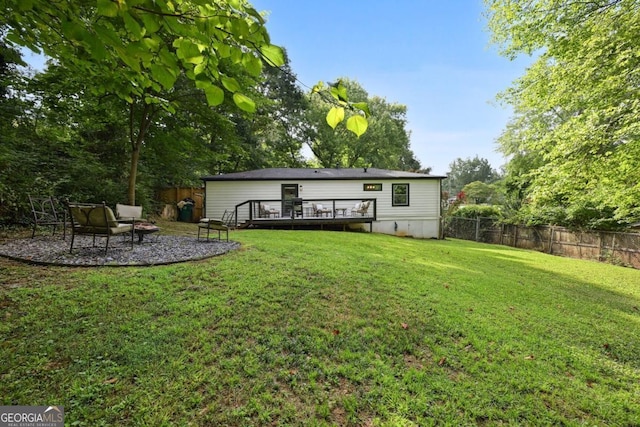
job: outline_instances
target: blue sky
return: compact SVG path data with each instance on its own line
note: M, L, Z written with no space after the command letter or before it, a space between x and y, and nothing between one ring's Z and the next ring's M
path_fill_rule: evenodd
M267 26L273 43L285 47L289 55L292 68L307 91L319 81L329 82L343 76L357 81L370 95L385 98L387 102L407 105L408 129L411 133L411 148L424 167L431 166L434 174L445 174L454 159L478 156L488 159L496 170L506 162L496 150L495 140L504 128L512 112L494 102L496 94L509 86L513 80L523 74L531 60L527 58L511 61L498 55L497 47L489 45L489 35L483 15L482 0L251 0L257 10L269 12Z

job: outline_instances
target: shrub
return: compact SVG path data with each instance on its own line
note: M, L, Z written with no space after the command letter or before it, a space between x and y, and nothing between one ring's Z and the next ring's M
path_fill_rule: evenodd
M460 207L452 213L452 216L466 218L476 218L480 217L491 218L501 218L502 216L501 210L499 206L491 205L469 205L465 206Z

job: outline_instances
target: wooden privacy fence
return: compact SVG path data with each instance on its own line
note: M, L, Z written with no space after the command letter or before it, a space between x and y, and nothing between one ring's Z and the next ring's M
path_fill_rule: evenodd
M445 235L450 237L487 243L506 245L519 248L534 250L551 254L568 257L601 261L628 266L640 269L640 233L632 233L597 231L586 232L569 230L563 227L547 226L528 227L520 225L499 224L490 218L479 218L475 219L451 217L445 221Z
M160 190L157 196L158 200L164 204L162 212L162 217L170 219L177 219L178 215L177 203L185 199L191 199L194 201L193 212L191 221L196 222L203 216L204 194L204 188L188 187L175 187Z

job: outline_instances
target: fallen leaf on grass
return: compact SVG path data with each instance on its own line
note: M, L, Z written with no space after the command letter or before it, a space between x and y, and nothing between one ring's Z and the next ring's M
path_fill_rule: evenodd
M407 328L408 330L409 325L406 323L401 323L402 328L406 330Z
M443 366L446 362L446 357L442 357L439 361L438 364L439 366Z
M335 328L332 332L333 335L335 336L340 334L340 331L336 329Z
M104 384L114 384L119 380L116 378L111 378L106 380L105 379Z

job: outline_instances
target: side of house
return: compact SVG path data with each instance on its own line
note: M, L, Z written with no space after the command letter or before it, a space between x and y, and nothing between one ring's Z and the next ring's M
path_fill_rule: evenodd
M333 202L336 208L344 208L347 216L358 201L367 200L375 200L376 218L372 225L372 231L401 236L410 236L418 238L438 238L440 234L441 205L440 201L442 177L407 172L370 169L267 169L263 170L229 174L203 178L205 185L205 217L221 217L225 211L230 211L250 200L258 200L280 211L282 217L290 217L290 204L286 204L292 197L301 198L307 202ZM245 208L239 208L237 221L241 222L249 219L249 210Z

